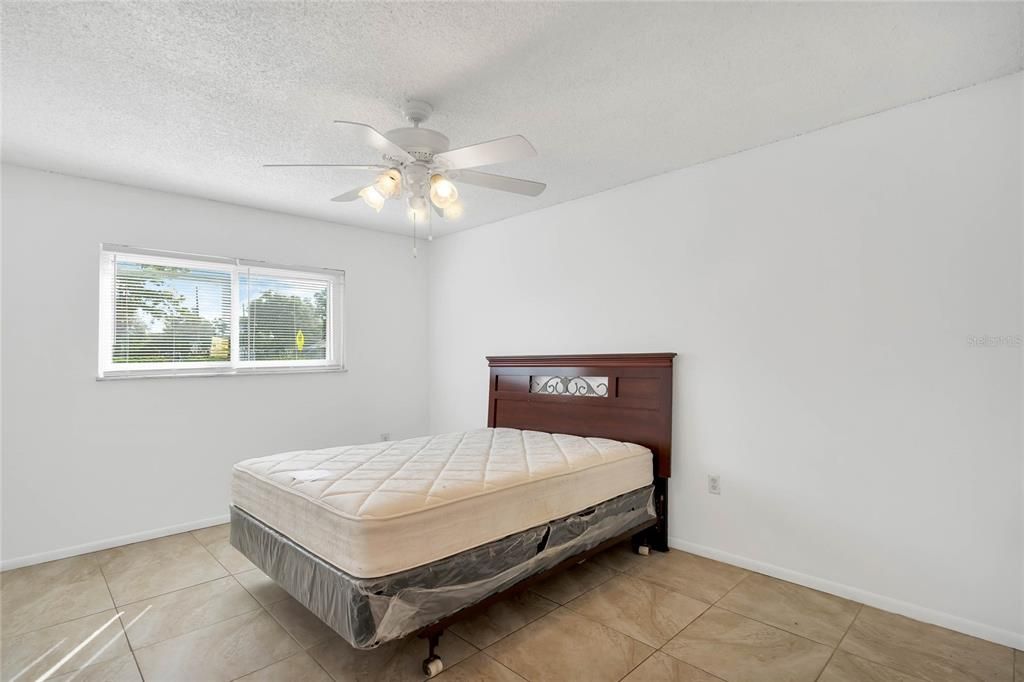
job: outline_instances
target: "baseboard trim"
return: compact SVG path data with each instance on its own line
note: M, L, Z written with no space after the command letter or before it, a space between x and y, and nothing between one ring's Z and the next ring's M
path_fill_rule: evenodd
M1016 633L840 583L835 582L782 567L669 536L669 545L674 548L741 567L807 587L856 601L870 606L1018 649L1024 650L1024 633ZM65 548L0 561L0 570L8 570L102 550L198 529L228 522L230 516L226 514L190 522L106 539Z
M132 534L120 536L55 550L0 561L0 570L8 570L102 550L124 545L199 529L228 522L230 517L226 514L219 516Z
M734 554L710 547L686 541L679 538L669 537L670 547L744 568L790 582L852 600L883 610L1014 648L1024 650L1024 633L1017 633L956 616L861 589Z

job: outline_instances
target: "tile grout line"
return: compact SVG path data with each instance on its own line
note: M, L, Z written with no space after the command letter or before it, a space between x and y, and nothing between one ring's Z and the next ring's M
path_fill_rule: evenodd
M623 679L631 673L645 661L652 656L655 652L660 651L660 647L654 647L614 628L604 623L602 623L584 614L568 608L565 604L558 607L564 609L570 613L576 615L601 627L610 630L615 633L633 641L634 642L652 649L652 651L618 680ZM591 590L586 591L577 597L578 599ZM553 613L559 609L556 609L548 613Z
M596 621L567 607L566 605L603 585L623 573L616 569L604 566L599 563L596 565L609 571L610 575L600 582L585 590L568 601L564 604L560 603L530 589L525 590L552 603L556 604L556 607L519 627L496 640L483 649L478 649L479 652L486 653L484 649L492 647L513 634L538 621L554 613L560 609L564 609L571 613L579 616L600 626L611 630L617 633L643 645L650 646L643 642L640 642L634 638L604 624ZM488 655L489 657L529 682L528 678L514 670L503 664L492 656ZM625 675L627 675L651 656L658 648L653 648L652 652ZM578 566L587 563L589 559L576 565Z
M71 618L47 625L20 632L16 632L0 638L0 641L6 640L10 640L39 632L43 630L65 624L88 617L97 615L107 611L118 611L119 607L115 604L111 607L106 607L99 610L88 613L84 613Z
M139 674L139 678L145 682L145 678L141 670L141 667L136 656L135 655L133 650L131 653L132 659L134 663Z
M274 622L286 633L299 648L299 652L285 657L256 670L245 673L242 677L264 669L300 654L304 654L314 662L318 668L324 672L330 680L334 680L334 678L321 664L315 657L308 653L308 649L303 646L297 639L274 615L268 607L290 598L295 599L289 593L285 597L270 604L263 604L232 574L231 576L240 587L256 601L259 606L267 615ZM310 649L314 648L331 640L327 639L308 648ZM331 633L337 635L332 628ZM252 570L262 570L257 567Z
M668 652L663 650L664 644L663 647L658 649L657 651L674 660L682 663L706 674L716 680L721 680L721 682L726 682L728 681L711 672L692 663L677 657ZM688 623L687 627L689 627Z
M542 618L557 610L561 605L556 602L531 591L527 588L523 593L529 592L531 594L555 605L553 608L538 616L529 620L529 621L509 632L482 648L478 647L479 652L494 645ZM475 646L477 646L464 637L461 638ZM452 631L457 635L459 633ZM452 625L457 625L457 622Z
M206 628L216 626L236 618L240 618L246 616L262 611L295 643L299 650L291 653L280 659L271 662L266 665L254 670L249 671L245 673L237 678L232 678L232 682L243 677L281 662L301 653L305 653L306 651L291 634L290 632L281 625L265 607L252 597L257 604L257 608L219 620L185 632L146 645L139 650L144 649L159 645L170 641L191 635ZM236 582L248 595L248 591L240 584ZM136 656L136 663L138 666L138 661ZM217 580L224 579L219 577ZM185 590L190 588L181 588ZM140 672L141 675L141 667Z
M196 542L200 544L213 559L230 575L236 575L236 574L258 569L259 567L255 565L230 544L230 540L228 540L228 547L239 554L249 563L249 567L239 571L233 571L223 562L214 555L210 549L208 544L202 542L194 535L198 531L206 530L209 528L214 528L224 524L217 524L217 525L193 530L187 532Z
M839 641L834 647L830 645L822 643L800 634L794 633L776 625L762 621L757 618L747 615L719 605L718 603L727 596L727 593L717 600L713 605L715 607L780 631L785 632L791 635L819 645L828 647L833 649L833 653L829 660L830 663L835 653L849 634L850 631L867 606L866 604L821 590L817 590L803 585L748 569L705 557L700 557L710 561L714 561L721 564L746 571L747 575L728 592L731 592L752 575L758 575L790 585L813 592L817 592L824 595L849 602L857 605L858 609L856 614L847 627ZM919 679L915 674L901 670L872 659L861 656L855 656L871 663L904 675L907 675L915 679ZM990 642L987 640L939 626L933 626L957 635L979 640L985 642ZM922 623L925 621L918 621L917 619L909 618L913 622ZM683 550L672 548L676 551L687 553ZM1013 682L1012 678L1006 682ZM1014 647L1008 647L1012 651Z
M712 606L717 606L719 602L726 598L730 594L742 585L750 576L754 574L753 572L746 569L740 569L745 571L745 573L741 579L724 593L719 598L712 602ZM733 566L730 564L726 564L724 565ZM742 567L734 567L738 569Z
M264 607L235 577L235 574L233 573L209 551L209 549L193 535L193 531L187 531L179 535L187 535L201 547L214 561L218 565L226 572L226 575L199 582L194 584L147 597L120 605L115 601L107 579L101 563L94 556L93 558L102 576L109 595L116 611L124 607L130 606L148 600L150 600L169 595L196 587L214 582L230 577L234 582L237 585L256 602L258 608L244 613L251 613ZM119 622L122 627L122 632L131 655L138 671L141 679L145 680L145 676L143 675L140 664L138 660L135 648L127 634L127 631L124 627L123 617L119 617ZM151 643L143 647L138 647L141 649L168 641L187 634L190 634L201 628L198 628L181 634ZM218 624L230 619L231 618L226 618L206 625L205 627ZM300 650L304 651L297 641L295 645L299 646ZM286 634L290 637L292 636L285 630ZM128 543L131 544L142 544L140 543ZM267 613L273 618L272 614ZM246 614L237 614L241 616ZM283 631L285 629L281 626ZM278 660L273 663L279 662ZM174 536L166 536L170 537ZM130 545L122 545L126 546Z
M87 558L91 560L103 581L111 603L112 609L117 615L118 624L121 628L121 634L124 638L133 662L142 680L142 673L127 636L119 607L116 603L101 564L95 556L95 553L86 553L78 556ZM93 613L85 614L63 621L17 634L15 637L19 637L57 626L62 625L102 613L109 610L105 608ZM87 665L69 672L77 675ZM107 661L100 661L89 665L103 663Z
M598 565L611 571L613 574L600 583L586 590L564 604L560 604L546 616L560 608L562 608L589 621L623 636L636 642L652 649L652 651L622 676L619 680L619 682L627 677L655 654L655 653L660 652L668 655L675 660L679 660L667 653L662 651L662 648L695 621L709 609L714 606L714 602L710 604L690 595L673 590L633 574L630 572L624 571L598 563ZM666 643L659 647L652 647L645 642L643 642L606 624L600 622L586 615L568 607L568 604L595 590L615 578L616 577L624 576L639 580L658 588L692 599L706 605L706 608L696 617L671 637ZM720 680L722 679L685 661L680 661L710 675L716 679ZM748 571L726 594L737 586L750 575ZM719 599L724 598L724 594Z
M229 575L233 575L235 574L214 555L212 553L207 546L196 538L193 531L188 531L186 534L200 546L216 563L219 566ZM202 531L206 529L198 529Z
M485 651L485 650L481 649L477 652L482 655L495 662L496 664L509 671L513 674L527 681L527 682L531 682L528 678L512 669L507 666L497 659L490 655ZM460 665L462 662L460 660Z
M286 592L285 596L268 604L265 604L257 598L255 594L239 581L236 576L232 575L231 577L235 578L236 582L262 607L265 608L283 601L288 598L295 598ZM257 568L256 570L262 572L262 570ZM274 580L268 576L267 577L272 581ZM278 586L275 581L275 586ZM283 588L281 588L283 592Z
M124 621L118 606L115 601L102 565L100 561L93 554L92 558L103 580L112 604L114 605L114 609L119 613L118 620L120 626L121 626L126 645L129 649L129 654L139 674L140 680L145 680L142 670L126 631L124 627Z
M316 647L325 642L329 641L329 638L308 647L303 646L298 640L277 616L271 611L269 607L286 600L283 599L271 605L261 605L262 610L270 617L272 621L280 627L295 643L299 647L300 652L304 653L309 649ZM301 607L316 618L319 622L324 623L313 612L296 600L295 600ZM336 634L333 629L327 626L331 630L332 634ZM274 663L281 662L276 660ZM288 655L286 658L292 657ZM294 598L289 595L289 598Z
M228 575L201 581L196 583L157 594L151 595L115 606L115 608L124 608L136 605L146 601L165 597L173 594L218 581L230 577L235 577L230 574Z
M116 608L124 608L138 604L147 601L169 596L174 594L205 585L234 576L229 574L228 576L223 576L209 580L203 581L189 586L130 602ZM139 650L147 648L191 633L203 628L218 624L239 616L254 612L260 609L254 608L248 611L214 621L195 629L186 631L173 636L151 642L142 646L138 647ZM127 636L127 630L125 630L126 639L133 654L136 650ZM239 585L248 595L252 596L236 579L235 583ZM252 597L259 607L260 605L257 599Z
M685 664L709 675L717 680L724 680L715 674L688 661L673 656L670 652L664 651L664 647L666 646L703 616L712 608L719 608L739 616L753 621L765 626L817 644L819 643L802 636L791 633L778 627L747 616L743 614L739 614L719 606L718 603L734 590L736 589L752 575L756 573L747 569L722 562L716 560L708 559L708 561L715 561L724 565L739 569L745 572L743 577L714 601L709 604L701 599L679 591L662 586L665 589L676 594L682 595L703 603L707 604L707 607L696 617L685 626L657 650L675 660ZM642 576L632 576L638 579L645 580ZM646 581L653 585L660 586L652 581ZM674 549L672 550L687 553L683 550Z
M657 648L653 648L651 652L635 665L631 668L622 676L617 680L620 682L630 675L648 660L661 650Z
M111 598L112 606L108 607L89 613L79 615L65 620L29 630L4 637L3 639L10 639L38 632L45 629L65 624L84 618L111 610L117 612L127 607L135 605L148 600L167 596L182 591L203 585L223 579L227 577L234 577L234 573L226 576L222 576L208 580L204 580L188 586L178 588L168 591L134 600L123 604L119 604L115 601L111 592L105 576L100 567L100 573L107 588L108 594ZM129 640L129 649L134 649ZM247 590L245 591L251 595L252 594ZM244 590L245 587L239 583ZM88 556L86 555L77 555L80 556ZM123 620L122 627L123 629Z
M721 601L744 582L752 575L766 575L754 571L722 562L718 562L730 567L737 568L745 571L746 575L720 597L708 605L706 609L683 629L684 630L691 625L711 608L714 607L760 624L799 638L815 644L833 649L837 649L859 615L865 605L859 602L841 597L786 581L768 576L765 577L799 587L814 592L819 592L833 598L840 599L856 604L858 608L857 613L844 631L843 637L841 637L839 643L833 646L810 638L804 635L792 632L774 624L763 621L755 617L719 605L720 600ZM708 603L696 597L673 589L662 586L657 583L652 582L640 576L632 576L638 579L645 581L674 593L705 603ZM682 552L683 550L674 550Z
M213 528L223 524L215 524L215 525L183 532L179 535L187 535L201 547L214 561L218 565L226 572L226 575L206 580L184 587L155 595L150 596L124 604L123 606L128 606L139 603L143 601L154 599L179 592L227 578L231 578L234 582L238 586L256 602L257 608L226 618L207 624L201 627L207 627L221 623L241 615L245 615L262 609L267 612L267 615L284 630L287 635L294 641L301 651L306 651L291 634L280 623L248 589L238 581L233 572L218 559L209 549L206 544L200 541L194 534L197 531L205 530L209 528ZM198 628L165 639L153 642L142 647L140 649L162 643L194 632L203 628ZM130 640L127 636L127 631L125 631L125 637L134 658L135 649L132 645ZM250 570L259 570L255 565L253 567L239 573L246 572ZM276 661L263 667L267 667L281 661ZM135 663L138 665L137 658ZM111 597L113 601L112 593Z
M716 603L712 605L713 607L755 622L809 642L832 649L838 648L838 643L834 645L822 642L811 638L805 635L793 632L777 625L763 621L741 612L721 606ZM843 636L844 637L850 626L847 626ZM858 607L864 606L858 603ZM839 641L842 642L842 636Z
M315 657L308 653L304 652L316 665L319 669L323 671L327 678L334 681L334 677L330 673ZM315 646L321 646L319 644Z
M722 682L726 682L724 679L705 669L695 664L677 657L668 652L663 650L665 645L657 650L675 660L681 662L702 672L703 672L717 680L722 680ZM691 623L696 621L698 619L694 619ZM689 623L686 627L689 627ZM683 628L684 631L687 628Z
M924 680L914 673L898 669L889 665L874 660L863 655L854 654L844 650L846 654L879 666L887 670L893 671L916 680L920 680L924 682ZM867 605L861 604L857 614L851 623L843 637L836 647L836 651L840 651L840 646L847 637L866 606ZM1013 677L1007 682L1014 682ZM1013 671L1011 668L1011 676Z
M575 610L569 607L569 604L583 597L586 593L580 595L576 598L562 607L579 616L603 626L652 648L656 651L660 651L668 643L695 621L707 612L714 605L689 596L663 587L654 583L643 581L656 588L665 590L675 595L682 596L702 604L705 608L696 616L677 631L663 644L659 646L655 646L639 640L632 635L621 631L610 625L600 622L584 613ZM626 574L621 575L638 580L643 580L634 576L630 576Z
M267 669L277 664L290 659L301 654L305 654L305 649L299 652L291 654L279 660L271 662L266 665L254 670L245 673L235 678L232 678L230 682L237 682L247 676ZM320 667L319 663L311 656L306 655L315 662L318 667ZM333 679L328 673L328 677L333 680Z
M659 653L668 656L674 660L679 660L671 656L666 652L662 651L663 647L670 642L691 624L703 615L714 604L708 604L702 600L681 593L654 582L646 580L642 577L634 574L630 571L613 568L621 576L625 576L633 579L642 581L657 588L692 599L700 603L705 604L705 608L701 612L677 632L667 639L662 645L653 648L652 652L620 678L619 682L628 677L647 661L651 659L655 654ZM716 679L721 679L716 676L712 675ZM579 615L586 617L584 613ZM686 665L692 665L687 662ZM693 666L696 669L700 669Z
M191 535L191 531L158 538L153 540L162 540L166 538L171 538L180 535L187 535L201 547L202 547L218 566L226 572L226 575L219 576L188 585L163 592L154 595L150 595L121 604L118 604L109 588L109 582L107 585L115 609L134 604L149 599L153 599L211 582L221 579L225 577L234 575L213 556L206 547ZM104 552L153 541L148 540L110 548L100 551ZM103 572L102 565L98 563L102 575ZM106 581L106 577L103 573L104 580Z
M831 653L828 659L816 677L814 682L817 682L828 668L842 643L843 642L859 616L863 608L863 604L859 604L856 613L846 628L842 636L833 648Z
M234 682L241 678L264 669L268 668L296 655L299 653L305 653L306 650L291 633L291 632L280 623L269 610L268 606L261 603L238 581L234 578L234 574L229 573L230 577L257 603L258 608L251 612L261 611L286 634L287 637L292 640L294 644L298 647L299 651L288 655L280 659L273 661L262 667L247 672L231 681ZM309 656L319 667L320 665L313 656ZM328 677L333 678L329 673Z

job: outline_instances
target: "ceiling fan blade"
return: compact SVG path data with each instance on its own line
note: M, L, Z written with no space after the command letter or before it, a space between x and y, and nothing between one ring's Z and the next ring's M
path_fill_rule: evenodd
M369 165L347 164L334 164L312 163L310 164L263 164L263 167L321 167L344 168L359 170L381 170L388 169L389 166L378 164Z
M513 135L448 151L434 156L434 161L440 161L452 169L472 168L482 166L523 159L536 156L537 152L530 142L521 135Z
M434 211L439 217L444 218L444 211L438 207L431 201L432 202L429 202Z
M330 201L335 202L349 202L360 198L359 193L365 188L357 187L345 193L332 198Z
M392 141L374 128L366 124L356 122L336 120L334 123L346 126L360 136L362 140L380 152L399 161L410 163L415 161L414 157L397 144Z
M452 178L460 182L496 190L515 193L530 196L537 196L545 190L546 184L538 182L493 174L477 171L465 170L452 173Z

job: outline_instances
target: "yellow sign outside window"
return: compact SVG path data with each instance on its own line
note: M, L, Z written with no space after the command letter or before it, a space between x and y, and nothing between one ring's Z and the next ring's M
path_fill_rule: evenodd
M296 332L295 342L297 350L301 352L304 346L304 335L301 329Z

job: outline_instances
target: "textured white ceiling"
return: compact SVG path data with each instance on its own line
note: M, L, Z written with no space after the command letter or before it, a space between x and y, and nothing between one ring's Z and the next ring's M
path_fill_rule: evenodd
M367 149L346 139L330 121L337 118L362 121L384 130L405 125L398 108L407 96L429 100L437 110L428 125L449 135L454 147L521 132L539 149L539 158L483 169L548 182L548 191L536 199L463 186L465 218L436 232L479 225L1015 72L1022 68L1022 3L794 4L571 3L61 2L3 2L3 154L9 162L386 230L407 231L410 227L397 201L377 215L360 203L341 205L327 199L370 180L365 173L320 169L262 169L264 162L375 162Z

